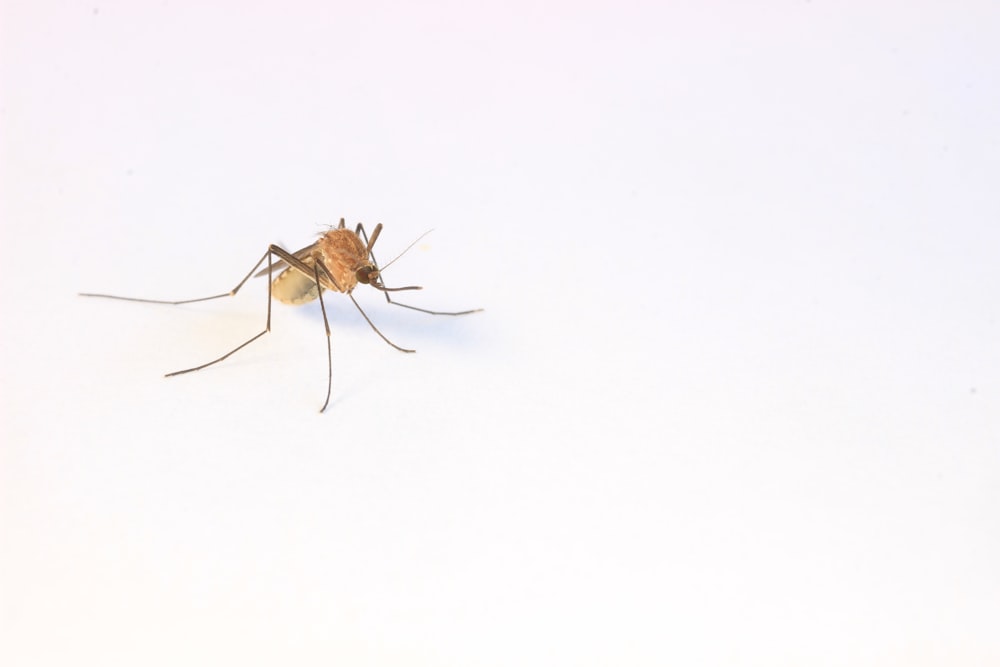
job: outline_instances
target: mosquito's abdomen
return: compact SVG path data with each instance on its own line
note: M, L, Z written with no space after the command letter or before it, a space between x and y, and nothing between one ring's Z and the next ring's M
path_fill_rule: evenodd
M287 268L272 281L271 293L272 297L283 303L294 305L302 304L316 299L319 294L318 286L314 281L296 270Z

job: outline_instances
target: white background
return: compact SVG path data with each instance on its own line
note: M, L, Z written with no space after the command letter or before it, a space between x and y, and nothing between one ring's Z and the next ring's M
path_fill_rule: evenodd
M6 665L803 665L988 665L1000 660L1000 107L1000 11L994 2L541 2L466 3L4 2L0 18L2 165L0 557L0 662ZM356 296L389 338L420 351L406 356L380 342L344 297L329 295L334 345L334 403L320 416L327 366L319 307L275 306L273 333L218 367L165 381L161 374L211 360L262 328L266 282L257 280L235 299L178 307L83 299L78 290L156 298L191 298L229 290L273 241L294 251L341 217L386 226L377 247L384 262L430 228L436 229L384 275L388 285L423 284L407 301L436 309L487 308L467 318L436 318L392 307L363 286Z

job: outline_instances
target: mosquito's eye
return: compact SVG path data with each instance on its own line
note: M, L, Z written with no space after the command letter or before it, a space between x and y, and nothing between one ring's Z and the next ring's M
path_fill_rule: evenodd
M358 268L356 272L356 277L359 283L366 284L370 284L377 281L378 277L378 271L370 266Z

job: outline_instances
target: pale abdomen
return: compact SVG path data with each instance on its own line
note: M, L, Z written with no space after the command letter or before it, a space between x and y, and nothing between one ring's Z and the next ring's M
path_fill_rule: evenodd
M272 297L283 303L295 305L306 303L316 299L319 293L316 282L295 269L287 268L272 281L271 292Z

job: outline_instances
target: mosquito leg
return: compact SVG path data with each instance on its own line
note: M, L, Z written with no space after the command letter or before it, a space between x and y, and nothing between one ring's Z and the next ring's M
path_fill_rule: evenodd
M165 374L164 377L171 377L197 371L213 365L226 359L236 352L242 349L268 332L268 329L259 333L226 354L214 360L198 366Z
M368 253L371 258L372 262L377 270L379 266L377 261L373 254L372 247L367 234L362 223L358 223L355 233L361 236L368 249ZM392 303L387 293L385 295L388 303Z
M276 255L293 270L313 279L318 287L318 296L321 306L327 339L328 357L328 387L326 399L320 411L324 412L330 401L332 386L332 363L331 334L324 300L322 294L324 288L321 278L320 271L328 278L332 288L339 292L343 291L328 269L323 264L317 257L311 266L298 257L273 244L269 250Z
M250 272L229 294L234 295L241 288L262 262L266 259L268 263L268 279L267 312L265 329L226 354L214 360L198 366L166 374L165 377L170 377L197 371L225 360L236 352L244 348L270 331L271 323L272 302L271 293L272 287L273 255L276 249L285 252L277 246L271 245L266 253L257 263ZM210 299L219 297L209 297L205 299L197 299L189 301L175 302L178 303L187 303Z
M347 295L364 318L371 327L387 344L396 349L408 353L413 353L415 350L400 347L388 339L376 326L367 315L349 291ZM328 269L322 261L318 259L316 261L316 267L320 270L329 278L332 283L336 284L336 282Z
M323 298L323 291L320 279L318 262L313 266L316 285L320 286L318 290L318 297L320 302L324 323L326 335L328 358L328 384L326 398L320 412L323 413L329 404L332 386L332 361L331 338L331 332Z
M446 315L455 316L469 314L482 311L482 308L454 312L448 311L435 311L405 304L391 299L389 292L394 290L391 288L382 290L382 291L388 303L413 310L434 315ZM364 240L368 248L368 252L375 267L381 271L378 263L372 251L371 246L373 245L381 226L377 227L370 242L362 224L359 222L356 233L360 234ZM415 241L400 254L400 256L406 252L430 231L428 231ZM396 290L403 289L420 289L415 287L413 288L396 288ZM395 259L388 263L390 264L394 263Z
M375 227L370 238L368 238L362 224L360 222L358 227L365 236L366 246L366 254L371 255L371 251L381 232L383 227L381 223L378 223Z
M235 296L242 287L247 282L262 263L266 260L270 262L269 258L272 252L273 245L258 261L250 271L233 289L228 292L212 296L183 300L172 301L168 300L158 300L128 297L114 295L93 293L79 293L80 296L112 299L146 303L151 303L171 305L179 305L206 301L231 296Z
M474 313L483 311L483 308L479 308L461 311L435 311L414 306L395 301L390 298L388 293L385 293L387 300L390 304L429 314L434 315L443 315L456 316Z

